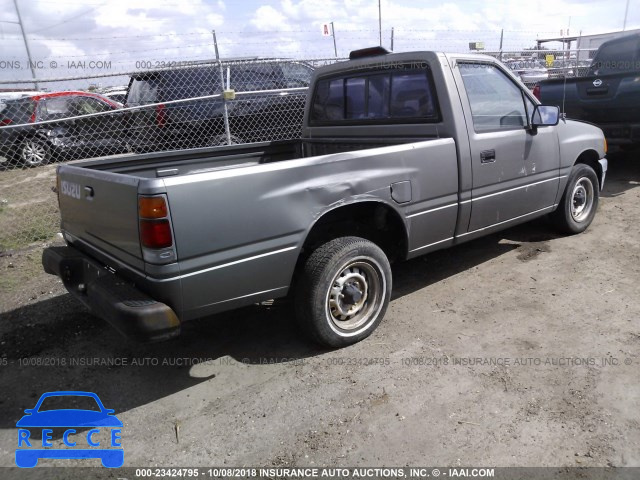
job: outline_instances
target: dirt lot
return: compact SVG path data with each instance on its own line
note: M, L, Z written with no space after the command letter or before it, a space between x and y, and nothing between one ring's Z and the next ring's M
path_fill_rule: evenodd
M64 291L58 280L39 271L40 245L0 258L0 366L0 466L11 466L16 445L16 423L25 408L32 408L41 393L54 390L93 390L124 424L125 466L400 466L404 465L479 466L640 466L640 159L635 155L611 155L609 178L595 222L586 233L571 237L557 236L543 220L397 266L394 270L395 292L386 319L374 335L358 345L336 351L319 350L299 337L286 304L256 306L188 324L179 340L145 347L123 340L114 330L89 314ZM101 365L106 360L127 365Z

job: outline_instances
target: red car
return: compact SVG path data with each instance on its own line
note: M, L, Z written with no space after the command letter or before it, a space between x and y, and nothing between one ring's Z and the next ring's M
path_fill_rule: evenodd
M122 117L120 113L98 115L82 117L88 115L105 112L114 112L122 108L119 104L101 95L77 91L60 92L41 94L3 102L4 108L0 109L0 156L6 157L9 161L27 166L37 166L46 164L55 159L83 158L125 151L121 141Z

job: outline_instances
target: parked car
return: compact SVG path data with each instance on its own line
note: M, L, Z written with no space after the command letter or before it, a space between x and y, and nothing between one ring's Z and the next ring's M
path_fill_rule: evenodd
M10 161L32 167L46 164L55 159L79 158L112 153L123 150L124 145L121 141L122 127L122 117L118 115L104 115L79 119L67 118L103 112L115 112L120 108L118 104L107 98L97 94L75 91L67 91L37 95L11 100L4 102L6 106L0 113L0 156L6 156ZM51 122L41 124L37 122Z
M548 214L560 231L571 234L585 231L595 216L607 168L606 147L601 129L587 123L560 120L558 107L540 105L526 87L496 59L484 55L413 52L390 54L380 47L353 52L350 60L316 69L307 99L301 139L89 160L58 167L61 230L68 246L47 248L43 254L44 271L60 276L69 292L125 334L144 340L163 340L179 335L182 322L292 293L295 314L302 328L316 341L331 348L355 343L371 334L383 318L393 289L390 264L451 246Z
M534 93L544 103L556 105L563 109L567 117L587 121L597 125L603 130L609 144L634 148L640 145L640 99L638 79L640 78L640 34L632 34L605 42L599 48L586 75L580 77L542 81Z
M518 60L507 62L507 66L527 85L534 84L542 80L546 80L548 77L548 71L545 65L537 60L534 59L530 60Z
M231 143L240 143L298 137L302 122L305 97L305 92L261 92L268 90L308 87L313 70L309 65L294 61L281 61L261 62L232 62L223 67L225 79L221 82L219 66L204 66L144 72L131 77L124 106L133 107L155 104L150 108L127 112L128 133L127 138L131 150L138 152L221 145L228 143L223 115L224 108L222 98L202 99L178 103L173 102L186 99L209 96L221 93L222 85L227 83L227 71L230 75L229 86L237 92L256 92L250 96L237 96L235 100L227 102L227 109L230 119Z

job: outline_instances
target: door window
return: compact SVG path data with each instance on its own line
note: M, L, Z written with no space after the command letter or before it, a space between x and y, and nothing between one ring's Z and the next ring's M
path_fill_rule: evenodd
M73 111L75 115L86 115L108 111L113 109L110 105L95 98L87 97L79 97L74 100L73 105Z
M41 109L41 114L44 120L49 120L71 116L69 97L54 97L46 99L42 104Z
M470 105L475 132L480 132L515 129L522 128L528 125L527 116L522 90L507 75L494 65L474 63L459 63L459 68Z

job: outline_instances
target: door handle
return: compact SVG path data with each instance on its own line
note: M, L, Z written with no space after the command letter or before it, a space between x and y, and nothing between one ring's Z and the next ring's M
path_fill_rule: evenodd
M596 88L588 88L586 89L587 95L604 95L608 93L608 86L604 86L606 87Z
M481 163L485 164L486 163L493 163L496 161L495 150L492 149L490 150L481 151L480 155Z

